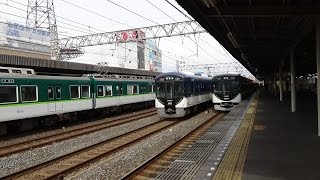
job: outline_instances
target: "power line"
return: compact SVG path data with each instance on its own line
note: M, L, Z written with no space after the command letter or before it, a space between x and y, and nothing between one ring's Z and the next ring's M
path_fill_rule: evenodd
M104 32L104 31L97 29L91 26L86 25L79 22L76 22L72 20L68 19L67 18L56 15L56 17L69 21L74 23L77 24L87 27L95 29L99 31ZM21 4L20 5L28 7L28 5L12 0L8 0L11 1L17 4Z
M148 0L146 0L147 2L160 11L168 17L174 21L177 22L177 21L170 16L159 8L152 3Z
M85 33L88 30L82 31L81 31L74 29L61 26L60 27L67 29L68 29L79 32ZM167 55L163 54L162 55L171 59L174 59L169 56L165 56ZM82 9L86 10L86 9L76 5L73 6L75 6ZM17 17L25 19L26 18L19 16L15 16ZM72 26L78 28L79 27L67 24L68 26ZM73 5L72 3L68 3L69 2L63 1L65 2L69 4ZM26 6L27 5L21 4L23 3L18 3L18 4ZM17 3L16 1L10 0L13 2ZM67 23L61 22L62 24L66 24ZM92 13L92 11L88 10L88 11ZM151 20L154 23L159 24L155 22ZM18 9L20 8L12 7ZM130 12L134 13L133 11ZM82 28L80 28L80 29L84 29ZM96 14L98 13L93 13ZM12 15L14 14L9 14ZM61 18L64 19L66 18ZM71 21L74 22L76 21ZM62 1L64 0L60 0ZM24 11L23 9L22 11ZM8 14L7 12L6 14ZM88 27L90 27L89 25ZM64 34L63 36L65 36Z
M106 0L109 2L123 9L125 9L125 10L134 14L145 19L158 25L160 25L160 24L145 17L130 10L116 3L111 1L112 0ZM148 1L149 3L155 7L157 7L155 5ZM165 15L170 16L168 14L164 13ZM161 12L163 12L162 10Z
M107 1L123 9L125 9L125 10L130 12L142 18L151 22L160 25L154 21L143 16L128 9L118 4L113 2L114 1L108 0Z
M85 33L92 33L92 32L86 29L82 28L81 27L72 25L61 21L56 21L59 23L67 25L73 27L78 28L83 30L85 31L74 30L76 29L69 29L71 30L80 32ZM11 8L13 8L24 12L26 10L22 9L21 9L17 7L6 4L3 5L5 5ZM24 6L28 6L27 5L13 1L14 0L9 0L11 1ZM48 24L47 22L43 22L43 23ZM3 3L0 2L0 4L3 4ZM66 18L62 18L60 19L64 19ZM85 27L89 27L91 26L87 26ZM61 26L64 28L66 27ZM82 23L77 23L80 24ZM67 18L66 20L68 20ZM69 21L71 21L70 19ZM99 31L101 31L100 29Z
M88 9L82 7L66 1L64 0L59 0L62 1L68 4L76 7L91 13L101 17L105 18L109 20L125 26L127 26L131 28L133 28L133 27L126 24L112 19L100 14Z
M178 22L174 19L169 15L163 11L155 5L148 0L146 0L147 2L157 9L170 18L176 22ZM197 46L205 52L214 59L218 61L217 59L210 54L203 48L198 44L199 43L194 42ZM172 4L168 1L167 1L168 3L174 7L175 7L175 9L179 10L179 12L180 12L186 16L183 12L182 12ZM192 20L191 18L188 19ZM190 37L189 38L193 41ZM200 40L200 37L199 38Z
M177 10L187 18L190 20L195 20L191 18L179 9L177 7L167 0L164 0L171 5L171 6Z

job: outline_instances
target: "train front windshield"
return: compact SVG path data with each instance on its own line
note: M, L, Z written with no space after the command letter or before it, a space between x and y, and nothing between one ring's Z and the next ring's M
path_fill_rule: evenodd
M160 98L171 99L183 97L184 93L183 86L183 82L177 81L173 81L175 82L157 82L156 85L156 94L157 98Z
M222 80L214 80L214 94L216 94L218 96L223 97L227 96L231 98L234 98L239 92L239 82L238 80L230 79L224 79Z

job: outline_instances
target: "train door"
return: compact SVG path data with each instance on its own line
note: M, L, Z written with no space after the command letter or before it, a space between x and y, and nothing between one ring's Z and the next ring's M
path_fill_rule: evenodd
M48 101L49 99L48 107L48 111L50 112L63 111L63 103L60 101L62 96L62 91L61 86L48 86Z

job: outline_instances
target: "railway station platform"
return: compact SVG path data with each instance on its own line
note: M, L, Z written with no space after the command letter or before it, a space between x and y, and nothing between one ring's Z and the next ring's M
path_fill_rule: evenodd
M320 179L319 166L320 158L319 154L320 150L320 139L317 135L317 99L315 94L309 93L297 93L297 112L291 113L290 94L284 94L284 100L280 103L277 97L263 90L261 90L257 99L257 105L254 110L253 119L246 122L246 114L244 118L221 161L217 169L210 178L208 172L204 172L208 179L236 179L250 180L289 179ZM247 127L243 125L247 123Z

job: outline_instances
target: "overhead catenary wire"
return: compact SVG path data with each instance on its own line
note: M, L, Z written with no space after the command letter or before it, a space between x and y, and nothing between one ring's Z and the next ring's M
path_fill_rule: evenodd
M68 4L76 7L91 13L101 17L105 18L109 20L117 23L128 27L133 28L133 27L121 22L117 21L105 16L100 14L88 9L82 7L66 1L64 0L59 0L62 1Z
M110 0L106 0L109 2L127 11L138 16L143 18L149 21L154 23L155 24L160 25L160 24L149 19L141 15L130 10L129 9L122 6ZM151 4L153 3L148 2Z
M76 29L69 28L65 27L62 28L73 30L71 31L75 31L85 33L90 31L87 30L83 31L79 31L79 29L81 28L77 27L75 28L80 28L76 30ZM162 55L166 57L167 57L164 53L163 51ZM88 27L93 27L91 26L87 26L82 24L83 26ZM79 5L78 8L84 9L85 8L81 8ZM18 2L14 1L12 2L16 2L16 3ZM67 3L69 2L63 1ZM20 3L20 5L24 5L22 4ZM60 23L60 21L57 22ZM82 29L84 30L83 27ZM65 36L67 35L62 35ZM95 12L94 14L96 14ZM22 18L21 16L20 18ZM73 22L75 22L74 20ZM60 25L59 27L61 27ZM171 59L173 59L172 57ZM174 60L176 60L175 58Z
M152 3L148 0L146 0L146 1L158 10L174 21L176 22L178 22L169 15L163 11L154 4ZM202 50L212 58L216 60L216 61L220 61L217 59L209 53L197 43L195 42L189 37L190 39L191 40ZM190 20L193 20L184 13L177 8L171 3L168 0L167 2L181 13ZM199 39L201 39L200 36Z
M167 0L165 0L165 1L177 10L186 17L190 20L192 20L191 18L184 13L174 5L170 2ZM232 62L234 62L234 59L231 57L229 52L227 52L227 50L219 43L222 48L227 54L231 61ZM228 30L230 32L229 28L223 18L221 17L223 22L225 26ZM219 9L216 7L215 7L218 13L221 16ZM248 74L249 73L251 75L253 74L245 68ZM205 42L206 44L206 42L199 37L199 39ZM211 46L207 43L209 46L216 50L216 49ZM240 48L239 49L242 54L243 54ZM247 63L249 62L246 59Z

